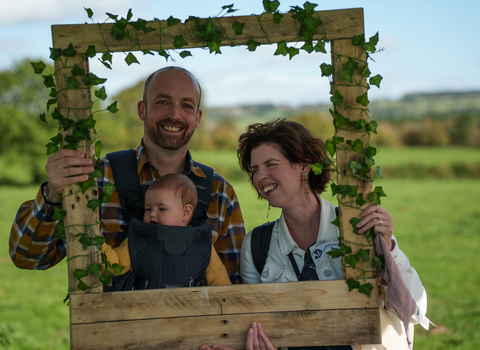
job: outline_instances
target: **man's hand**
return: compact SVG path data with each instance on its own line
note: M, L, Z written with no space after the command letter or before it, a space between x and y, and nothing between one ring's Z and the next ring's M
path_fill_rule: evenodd
M65 186L82 182L87 181L89 177L88 174L94 172L93 159L85 158L85 154L83 152L66 149L62 149L48 157L48 159L45 168L48 178L47 192L46 194L48 198L55 202L60 202L62 198L62 191Z

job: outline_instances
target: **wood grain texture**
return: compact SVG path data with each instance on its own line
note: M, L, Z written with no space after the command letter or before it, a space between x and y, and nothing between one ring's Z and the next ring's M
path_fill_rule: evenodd
M265 14L261 16L237 16L217 18L213 19L214 24L226 31L219 46L244 45L249 39L253 39L263 44L274 43L284 40L288 42L298 40L298 32L290 13L286 13L279 24L275 24L272 20L272 15ZM52 25L53 48L65 49L71 43L78 52L85 53L89 45L94 45L97 51L104 51L107 47L112 52L135 51L140 50L137 42L133 42L128 39L118 40L110 33L113 23L101 24L60 25ZM193 36L194 22L181 23L168 27L166 20L160 21L159 20L147 22L147 27L151 26L157 30L146 34L140 31L135 35L142 50L174 49L173 45L175 36L180 35L189 43L181 49L200 47L204 46L202 40ZM322 11L316 12L315 16L322 20L324 26L318 28L314 39L324 39L325 35L330 40L349 38L363 33L363 9L358 7L353 9ZM231 25L236 21L245 24L242 35L236 37ZM207 19L201 19L201 23L206 23ZM131 28L130 24L127 29Z

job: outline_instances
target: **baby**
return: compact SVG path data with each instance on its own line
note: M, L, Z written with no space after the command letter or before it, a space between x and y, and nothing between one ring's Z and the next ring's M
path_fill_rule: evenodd
M194 183L187 176L179 174L173 173L165 175L154 181L145 194L145 213L143 219L144 222L157 225L170 226L188 226L193 216L197 202L197 192ZM210 262L205 272L205 276L207 285L230 285L231 283L225 268L212 245ZM127 237L120 246L113 248L109 245L104 243L102 248L106 255L108 261L112 264L117 263L124 267L121 276L132 268L131 263Z

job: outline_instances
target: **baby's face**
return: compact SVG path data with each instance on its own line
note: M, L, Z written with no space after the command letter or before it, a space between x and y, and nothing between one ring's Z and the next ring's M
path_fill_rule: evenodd
M146 193L145 202L145 213L143 219L144 222L160 225L171 226L187 226L189 218L188 215L184 215L184 208L180 196L175 194L173 191L165 189L158 189L154 190L151 190Z

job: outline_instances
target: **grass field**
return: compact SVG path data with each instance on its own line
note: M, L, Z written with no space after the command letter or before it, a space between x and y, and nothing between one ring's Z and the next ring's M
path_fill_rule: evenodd
M400 246L418 272L427 291L429 303L427 315L438 327L427 332L416 326L415 349L447 350L451 349L474 350L480 349L480 294L476 291L480 284L480 255L477 250L480 245L480 207L477 202L480 195L480 180L400 180L379 180L374 184L383 187L388 196L381 203L394 216L395 226L394 231ZM17 269L10 261L7 246L9 231L18 206L22 201L34 197L37 187L16 188L0 187L0 239L4 247L0 252L0 349L69 349L69 324L68 307L63 304L67 289L66 262L46 271L29 271ZM257 200L249 184L245 182L233 182L240 200L247 230L278 217L278 210L271 209L267 220L267 202ZM332 199L326 193L325 199Z

